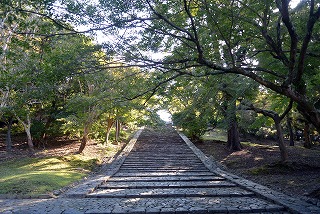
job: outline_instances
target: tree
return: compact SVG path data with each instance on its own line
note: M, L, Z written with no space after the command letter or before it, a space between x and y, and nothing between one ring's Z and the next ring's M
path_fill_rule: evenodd
M26 132L30 149L34 151L32 132L31 128L36 116L43 113L47 118L45 128L48 128L52 122L56 119L54 114L63 109L64 100L69 97L68 93L72 95L72 91L64 93L69 84L74 76L97 70L95 66L99 65L98 61L98 57L93 57L102 46L92 45L90 38L82 35L70 35L67 40L60 35L66 34L65 28L71 27L60 21L52 19L45 14L53 1L40 2L36 1L29 2L23 1L5 1L0 3L0 6L3 11L4 18L1 22L2 31L1 44L4 47L1 53L1 74L0 78L1 100L1 114L3 108L10 110L24 127ZM11 114L6 114L9 120ZM44 136L46 129L41 134Z
M277 140L280 151L281 159L282 163L283 162L287 161L288 157L288 153L284 142L284 136L281 125L281 122L291 109L292 107L292 102L291 100L286 109L283 113L284 114L280 115L276 112L275 111L267 110L255 107L253 104L251 104L245 109L250 110L252 110L258 113L260 113L267 117L269 117L273 119L277 132Z
M194 140L199 140L202 135L203 135L210 125L214 116L216 94L215 94L213 89L209 87L207 82L203 79L193 79L189 77L181 77L176 79L174 83L168 85L166 89L167 93L162 95L166 100L165 102L169 109L172 115L172 120L174 125L178 127L183 129L187 136Z
M315 104L317 99L309 90L308 83L319 78L315 75L309 75L312 68L314 73L319 74L318 63L314 60L318 52L317 34L319 27L318 23L320 14L320 10L315 1L303 1L295 8L290 8L288 0L281 0L273 2L269 1L236 0L232 1L209 1L205 0L193 1L184 0L180 2L172 1L163 2L146 0L147 1L101 1L102 6L109 9L105 16L112 21L112 28L109 32L124 30L142 34L121 34L121 44L117 45L119 53L125 51L126 59L136 63L143 62L147 65L171 72L172 76L190 75L196 77L228 74L232 73L242 75L255 81L261 85L291 99L297 104L299 112L320 131L320 113ZM170 53L162 60L153 60L149 57L150 51ZM186 69L192 67L205 67L210 69L197 70L194 74Z
M292 125L292 117L291 119L290 114L289 112L286 118L287 125L289 132L289 139L290 143L289 144L290 146L294 146L294 135Z

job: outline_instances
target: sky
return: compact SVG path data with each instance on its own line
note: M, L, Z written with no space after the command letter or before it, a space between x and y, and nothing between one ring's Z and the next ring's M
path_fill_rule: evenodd
M157 113L163 121L168 122L172 122L171 116L173 116L167 111L169 110L162 109L164 110L159 110Z
M297 5L301 0L291 0L290 4L292 8L296 7Z

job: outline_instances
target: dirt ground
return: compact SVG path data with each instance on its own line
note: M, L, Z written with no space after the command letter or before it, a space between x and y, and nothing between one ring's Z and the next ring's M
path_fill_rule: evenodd
M284 164L280 163L280 154L279 149L276 145L276 142L263 140L254 140L250 139L250 144L243 144L243 151L233 152L226 148L226 143L219 141L211 141L197 142L194 144L207 155L220 163L222 167L228 171L260 184L267 186L272 189L286 194L292 196L302 198L314 204L320 205L320 145L316 145L311 149L305 149L302 145L303 142L297 142L294 147L287 146L289 157L288 162Z
M76 139L70 139L62 137L50 139L43 143L35 143L35 154L30 155L24 136L14 136L13 141L14 144L11 153L7 153L6 148L4 142L0 142L0 162L8 160L21 158L26 157L40 157L63 156L73 154L77 152L80 146L80 140ZM125 144L125 142L120 142L115 144L111 144L106 148L102 147L101 144L91 140L87 144L82 154L85 156L92 157L104 162L108 161L106 159L110 158L116 154Z

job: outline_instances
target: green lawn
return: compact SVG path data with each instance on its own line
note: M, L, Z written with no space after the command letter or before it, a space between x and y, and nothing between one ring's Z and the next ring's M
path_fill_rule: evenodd
M26 158L12 161L2 162L0 166L0 184L1 182L0 194L11 194L28 195L33 196L46 193L54 190L59 189L80 179L90 172L97 164L97 160L80 155L69 155L71 156L60 157L38 158Z
M213 129L213 130L206 132L202 137L201 135L202 140L214 140L227 142L227 134L225 130L221 129Z

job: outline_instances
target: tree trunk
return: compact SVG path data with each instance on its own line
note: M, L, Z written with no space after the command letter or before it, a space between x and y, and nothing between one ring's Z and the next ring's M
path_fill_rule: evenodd
M44 128L44 130L42 134L42 139L45 140L47 136L47 133L46 133L49 128L54 120L55 119L51 116L49 116Z
M281 158L281 162L283 162L287 161L288 157L288 154L284 141L283 133L281 125L281 120L279 116L276 116L272 119L274 120L277 132L277 140L280 151Z
M107 121L106 136L104 144L104 146L108 145L109 137L111 129L114 123L114 119L112 118L108 118Z
M57 110L56 103L56 101L54 101L53 100L51 109L50 114L45 125L44 130L42 134L42 139L44 139L45 140L47 136L46 135L48 134L46 133L50 126L51 126L52 122L56 121L55 120L54 116L53 116L55 111Z
M34 145L32 141L31 128L31 122L30 117L31 116L27 115L27 122L24 122L20 117L16 116L19 122L21 122L24 127L25 131L27 135L27 143L29 147L30 153L33 154L34 152Z
M290 141L289 145L291 146L294 146L294 135L291 123L292 123L292 118L289 117L289 114L287 117L287 125L289 133L289 143Z
M7 126L6 144L6 150L9 154L12 150L12 145L11 134L11 130L13 121L13 117L9 117L8 123Z
M83 137L82 138L80 147L77 153L80 154L82 153L85 148L86 145L89 140L90 125L89 124L85 124L84 129Z
M225 119L226 117L228 125L227 132L228 136L227 143L227 148L233 151L239 151L243 148L242 147L240 143L240 136L239 134L237 121L236 114L236 99L235 99L229 94L225 92L226 94L226 102L227 106L225 106L226 110L225 113L226 111Z
M309 101L302 100L301 103L297 102L298 104L297 108L298 110L308 122L312 123L317 130L319 134L320 132L320 113L318 109L313 105L311 105L307 102Z
M288 154L287 150L285 146L282 128L281 125L281 121L290 110L292 107L292 101L290 101L290 103L284 113L280 116L279 115L279 114L273 111L266 110L254 107L252 104L248 109L253 110L258 113L262 113L265 116L272 118L275 124L275 125L277 132L277 141L279 148L281 157L281 161L284 162L288 159Z
M227 146L230 150L235 151L239 151L243 148L242 147L240 143L240 140L238 128L237 122L238 121L234 120L230 122L229 121L228 134Z
M45 125L44 130L42 134L42 139L45 140L46 140L47 136L47 132L46 134L48 128L49 128L52 122L53 122L53 119L50 115Z
M119 141L120 131L121 125L119 120L116 120L116 130L115 139L117 143Z
M312 145L311 143L310 134L310 126L308 122L305 122L304 133L304 147L310 149Z
M34 147L33 143L32 138L30 127L28 127L26 131L27 137L27 142L29 147L30 153L32 153L33 155L34 151Z

